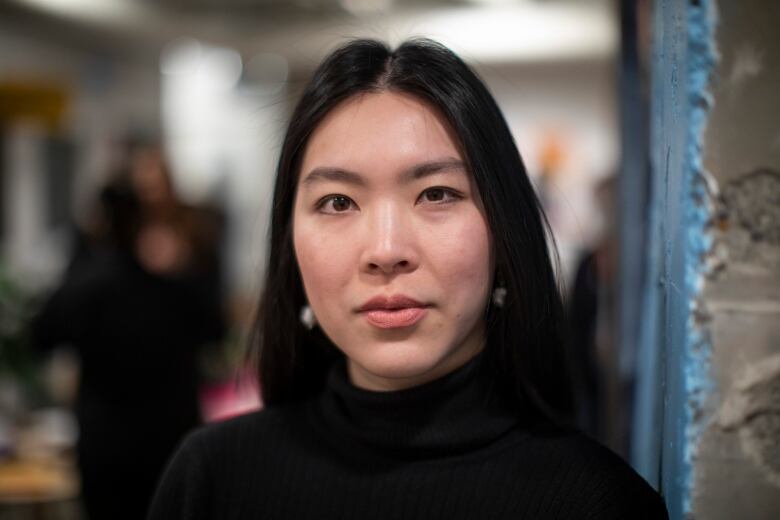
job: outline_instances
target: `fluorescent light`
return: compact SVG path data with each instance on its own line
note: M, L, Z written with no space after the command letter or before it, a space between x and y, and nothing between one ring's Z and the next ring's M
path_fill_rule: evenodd
M160 71L163 76L184 77L193 84L205 89L228 90L234 87L240 79L243 71L243 66L240 54L234 49L223 47L216 47L205 45L192 38L181 38L171 42L163 48L160 57Z
M288 49L286 56L291 59L306 57L294 66L309 67L312 60L321 57L336 44L348 38L363 37L384 39L393 47L409 38L423 36L439 41L452 49L468 62L477 63L516 62L542 62L563 60L600 59L614 57L618 49L618 27L611 1L600 0L591 2L571 3L556 3L520 1L511 5L427 9L423 12L408 10L373 15L366 23L356 24L352 20L334 21L316 21L267 32L258 38L255 45L261 49L270 45L277 49Z
M581 8L573 5L535 7L524 5L520 7L500 7L471 10L456 10L446 13L431 15L413 28L418 31L451 46L466 59L474 58L481 61L522 59L535 60L548 60L562 57L577 58L598 55L604 56L613 53L617 46L617 33L614 21L601 11Z
M14 0L18 3L59 16L97 23L118 23L141 17L148 12L141 2L134 2L130 0Z

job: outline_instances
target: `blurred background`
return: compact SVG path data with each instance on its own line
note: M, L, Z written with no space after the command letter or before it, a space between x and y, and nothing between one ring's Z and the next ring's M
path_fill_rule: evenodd
M394 45L412 36L426 36L444 43L477 69L503 110L552 225L561 257L560 274L572 319L581 428L627 458L631 452L631 425L636 346L645 259L645 222L649 185L648 116L651 1L586 0L0 0L0 377L0 518L117 518L104 498L145 497L182 434L201 421L215 421L260 407L260 397L242 365L243 342L262 280L275 164L288 117L306 80L326 54L355 36L381 38ZM146 455L119 453L133 438Z

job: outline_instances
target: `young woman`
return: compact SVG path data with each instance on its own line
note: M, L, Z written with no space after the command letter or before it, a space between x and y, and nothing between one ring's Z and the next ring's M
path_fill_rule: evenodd
M336 51L319 67L295 110L282 149L273 206L270 259L254 337L265 410L192 433L171 463L151 508L151 519L326 518L355 519L414 518L666 518L660 497L619 457L563 426L572 408L563 352L561 304L547 246L545 220L506 123L492 97L474 73L450 51L427 40L409 41L393 51L377 41L359 40Z

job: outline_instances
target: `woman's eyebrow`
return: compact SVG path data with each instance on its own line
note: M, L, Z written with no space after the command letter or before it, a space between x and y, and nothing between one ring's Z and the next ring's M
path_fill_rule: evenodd
M338 182L360 186L365 186L366 182L364 178L361 174L341 168L335 167L322 166L315 168L306 175L302 182L305 185L309 185L324 181ZM403 174L402 179L405 182L420 179L433 174L449 172L466 172L465 164L459 159L451 158L447 158L418 164L410 168Z
M466 174L466 166L462 160L453 158L447 158L419 164L414 166L404 174L405 180L417 180L433 174L449 172L455 172L460 171Z
M307 174L301 183L308 185L323 181L339 182L361 186L365 185L365 180L360 174L340 168L334 167L317 167Z

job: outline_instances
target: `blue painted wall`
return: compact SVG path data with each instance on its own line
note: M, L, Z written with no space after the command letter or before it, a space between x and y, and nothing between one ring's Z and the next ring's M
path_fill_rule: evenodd
M707 230L710 217L710 206L702 166L702 134L711 102L707 90L715 59L713 42L714 8L711 0L658 0L654 9L651 120L651 190L646 249L646 284L642 299L633 460L640 472L652 482L657 481L666 499L671 519L683 519L689 511L693 479L693 458L700 434L699 411L704 398L711 387L708 361L709 347L697 330L695 307L711 242Z
M646 214L649 200L649 191L647 155L648 151L648 98L643 92L643 73L641 65L638 22L643 17L637 2L622 2L620 6L621 24L620 86L621 152L619 197L620 205L620 277L618 286L620 306L619 319L619 363L621 380L628 381L632 378L648 381L648 371L657 372L656 367L643 360L640 375L637 365L640 328L643 304L641 296L643 290L647 265L645 248L648 230ZM660 438L660 429L654 428L651 414L645 413L636 417L643 425L632 430L655 439ZM640 473L654 486L658 486L657 463L640 468ZM642 457L638 458L635 453L631 453L631 458L635 463L648 455L648 449L655 449L655 455L646 458L658 460L660 452L656 444L639 442L643 445ZM636 435L628 442L633 452L637 444ZM650 355L649 360L655 362L656 357Z

